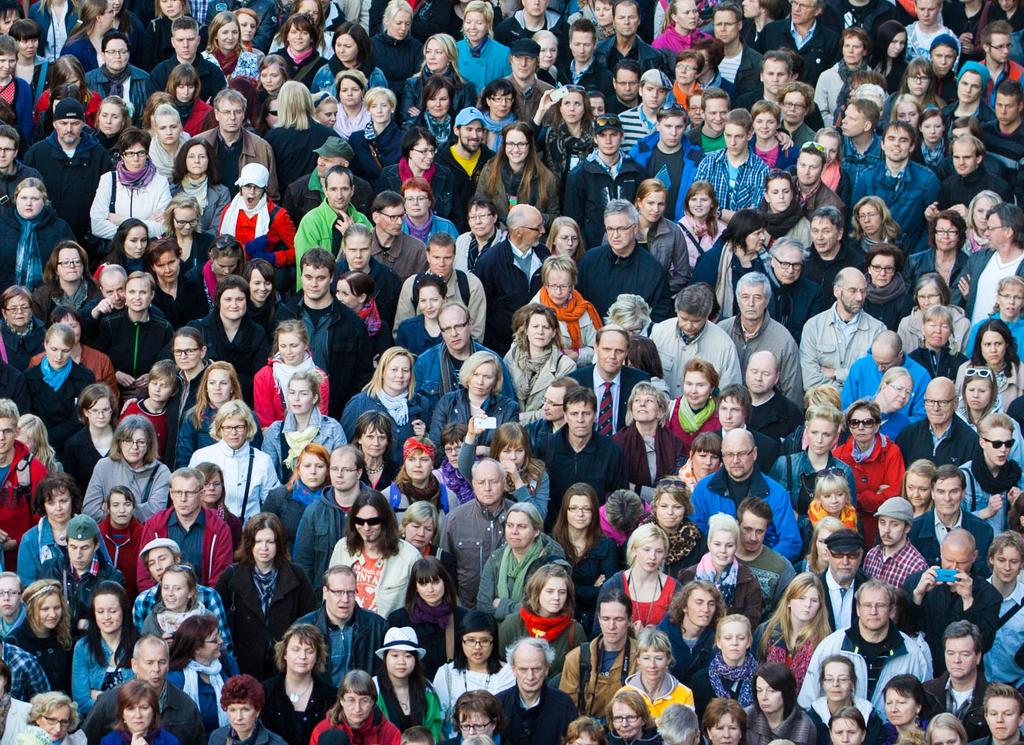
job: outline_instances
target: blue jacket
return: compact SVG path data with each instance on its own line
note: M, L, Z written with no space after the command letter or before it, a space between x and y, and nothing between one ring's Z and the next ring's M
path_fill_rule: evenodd
M182 745L179 739L173 734L166 730L161 728L153 735L146 737L148 745ZM120 732L116 730L107 733L100 741L100 745L124 745L124 741Z
M425 396L432 407L437 403L441 395L440 390L440 368L441 354L447 352L445 344L439 344L426 351L416 360L413 371L416 382L417 392ZM488 351L495 355L502 367L503 379L502 395L516 401L516 395L511 380L511 376L500 355L473 340L471 348L472 353L479 351Z
M208 735L218 727L217 723L219 715L220 704L213 695L211 686L208 690L200 680L198 700L196 704ZM222 651L219 661L222 667L221 676L224 681L231 677L239 675L238 665L233 656ZM166 677L167 682L180 690L184 691L184 670L169 670ZM192 745L190 742L185 745Z
M696 176L696 168L704 154L699 146L695 146L685 135L682 139L683 168L678 178L679 184L677 201L672 212L667 211L665 216L672 220L678 220L684 215L685 197ZM656 131L639 140L631 149L628 154L645 172L644 177L652 177L660 179L660 175L646 173L647 164L660 139L660 133Z
M472 52L469 43L464 39L459 40L456 45L458 54L458 66L459 72L465 80L473 83L477 91L482 91L487 83L498 78L506 77L511 74L511 70L509 58L509 48L490 37L476 54Z
M774 517L765 537L764 544L779 553L792 562L800 558L802 542L794 511L790 503L790 497L781 485L755 468L751 478L750 496L761 498L768 503ZM692 502L694 511L691 519L703 534L707 534L709 517L721 512L736 517L738 504L729 495L726 479L726 472L723 468L701 480L694 489Z
M847 137L843 137L842 171L848 175L851 183L850 187L851 192L856 188L861 176L869 169L880 162L884 162L884 157L881 148L881 138L876 135L865 152L861 154L853 145L851 140ZM856 203L851 200L851 204Z
M861 398L873 399L877 391L883 375L878 369L869 349L867 354L853 363L850 367L849 373L841 391L841 402L844 410L852 403ZM925 419L925 407L924 400L925 390L931 379L928 370L905 354L901 366L906 368L910 374L913 382L913 392L909 401L900 411L908 417L911 423Z
M103 639L99 640L105 656L103 661L99 662L90 654L87 639L83 637L76 642L73 653L72 676L72 697L77 704L80 717L84 719L93 706L94 701L91 695L91 690L101 691L107 672L107 659L111 651ZM121 681L125 682L134 678L134 673L129 666L120 669Z
M1024 348L1024 317L1018 317L1017 321L1007 322L1004 320L1011 332L1017 344L1018 350L1018 356ZM962 352L969 358L973 351L974 345L979 328L984 321L980 321L972 326ZM989 319L998 319L1002 320L1000 313L996 312L989 316Z
M420 420L429 426L432 406L427 397L420 393L415 393L408 403L408 418L406 424L400 426L392 419L393 431L391 459L400 464L402 448L406 440L413 435L412 421ZM340 423L345 435L350 442L353 438L356 422L363 413L370 411L379 412L387 415L387 410L378 399L365 392L361 392L348 402L343 412Z
M29 10L28 17L40 25L39 45L36 53L43 56L48 56L49 45L55 41L55 34L51 34L51 27L53 19L52 15L48 8L44 8L41 3L34 3ZM71 35L72 30L78 20L78 16L74 6L68 4L65 14L64 23L67 36Z
M908 253L926 249L924 209L938 199L940 184L937 177L926 167L911 161L907 163L897 182L893 183L884 159L864 171L857 180L852 191L851 205L865 196L872 195L880 197L890 208L893 218L901 227L903 243Z
M25 152L33 142L33 114L35 98L30 83L15 76L15 90L13 107L16 118L16 126L21 138L20 152ZM73 12L69 4L68 11L69 15Z
M283 433L296 431L295 415L288 411L284 420L275 421L267 428L261 449L270 456L277 472L279 480L284 484L290 476L292 471L286 471L284 460L288 453L288 447ZM330 452L348 441L340 424L335 420L321 413L315 407L311 413L310 426L317 427L317 434L313 441L324 446Z
M23 534L18 548L17 571L25 587L43 576L42 571L43 565L51 559L59 555L63 555L56 542L49 521L45 517ZM106 560L110 564L110 557L104 544L101 540L99 549Z
M930 566L938 566L940 562L940 544L935 533L935 514L933 509L915 518L912 524L908 539L921 554ZM989 524L961 507L962 520L961 527L971 533L975 539L978 556L974 569L977 574L986 578L992 573L988 562L988 551L993 539L993 530Z

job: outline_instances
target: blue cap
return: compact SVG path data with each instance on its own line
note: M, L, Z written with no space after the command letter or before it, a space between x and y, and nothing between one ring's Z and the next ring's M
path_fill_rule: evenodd
M957 76L958 83L966 72L973 72L977 74L982 78L982 90L987 89L990 81L990 72L985 64L975 61L967 61L962 66Z
M465 125L475 120L479 120L482 124L485 120L484 115L477 107L470 106L463 109L457 114L454 125L456 127Z
M959 41L956 37L948 33L941 33L932 40L929 50L933 50L938 46L948 46L956 50L958 55L961 49Z

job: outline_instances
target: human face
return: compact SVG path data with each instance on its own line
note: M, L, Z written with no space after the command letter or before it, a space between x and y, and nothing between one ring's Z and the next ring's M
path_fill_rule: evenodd
M122 607L116 595L110 594L96 594L93 599L93 613L98 629L105 634L115 634L121 629L124 619Z
M340 214L346 211L351 200L353 189L350 178L344 173L335 173L327 177L326 192L326 198L330 206L336 213Z
M785 63L778 61L770 60L764 64L764 68L761 73L761 80L764 86L765 92L777 96L779 90L784 83L788 82L790 78L790 74Z
M87 570L99 545L94 540L78 540L71 538L67 539L68 556L70 564L77 572L81 573Z
M703 408L711 394L712 388L709 380L701 373L697 371L691 371L684 374L683 387L683 396L692 410L697 411Z
M444 298L436 287L426 286L420 289L418 305L417 306L418 312L428 319L436 321L440 309L444 302Z
M963 745L963 742L956 731L946 727L931 727L928 736L928 741L929 745Z
M833 662L825 665L823 675L824 679L823 684L824 693L828 701L833 704L852 702L853 682L849 669L845 664Z
M768 298L763 285L746 284L742 286L737 296L741 317L750 323L759 323L765 316L768 303ZM789 190L788 182L774 181L771 185L786 183L786 189ZM772 187L768 187L770 192Z
M1001 371L1005 363L1006 351L1006 342L1003 336L999 333L995 331L986 331L981 338L980 345L983 358L988 366L997 371Z
M238 417L226 417L221 425L219 433L223 442L234 451L240 448L247 442L247 430L248 424L245 419Z
M343 574L330 576L323 589L323 597L328 614L337 620L346 621L351 617L354 611L356 590L355 580L351 575Z
M413 450L404 461L404 465L406 472L411 480L417 484L422 484L427 482L431 474L433 463L431 457L421 450Z
M385 26L388 36L397 41L402 41L407 37L411 28L412 20L412 13L407 9L404 8L395 12L392 18Z
M662 191L652 191L639 203L638 208L641 218L651 225L658 223L663 215L666 207L666 192Z
M734 157L739 157L747 150L748 144L749 132L744 126L737 124L726 124L724 128L725 143L726 149L728 154Z
M868 631L877 632L888 627L890 620L890 603L888 593L883 589L872 589L862 592L857 602L857 612L860 625Z
M483 141L484 130L482 125L478 120L474 120L458 127L457 136L459 144L463 150L470 154L475 153L480 149ZM469 219L471 230L480 223L474 223L473 216L483 214L490 220L496 220L496 216L486 209L474 206L470 212ZM490 235L489 231L483 235Z
M386 452L388 446L387 437L384 433L378 430L370 428L365 431L358 443L365 457L373 458L380 457Z
M711 452L697 450L691 453L691 464L694 474L698 481L705 476L717 471L721 466L721 460L720 456Z
M784 710L784 704L782 692L774 688L766 681L760 677L756 677L756 695L758 704L763 714L769 717L776 715L781 715Z
M648 648L639 653L637 661L637 670L649 681L659 681L663 679L668 669L669 663L669 656L664 652Z
M520 647L510 661L511 666L521 693L532 694L538 694L545 685L549 670L549 666L542 651L532 647Z
M870 122L857 107L849 107L845 112L841 124L842 135L849 137L858 137L867 133L871 128Z
M375 702L370 696L358 694L354 692L348 692L341 699L341 704L346 721L353 730L360 728L370 716L374 708Z
M661 570L668 549L660 539L654 539L640 546L635 546L633 550L633 560L632 564L633 568L639 568L649 573L653 573Z
M924 142L933 147L942 141L944 131L943 118L940 116L931 115L919 124L919 128Z
M53 742L57 743L62 742L67 735L71 720L71 708L65 705L51 706L44 714L40 715L35 724L43 730L50 738Z
M624 39L631 39L637 32L639 21L639 12L636 6L632 5L620 5L614 6L613 13L613 23L616 34Z
M958 514L963 496L963 488L958 478L947 478L937 480L932 487L932 496L936 513L943 517L950 517Z
M228 321L238 321L245 315L247 308L247 299L243 290L239 288L231 288L222 293L219 305L219 311L222 319Z
M973 379L968 381L964 389L963 397L967 407L972 412L985 412L992 402L992 387L985 379Z
M55 369L62 369L68 362L70 358L71 346L66 345L65 342L56 335L54 335L45 340L45 351L46 357L51 367ZM11 303L21 302L18 298Z
M573 289L573 285L570 273L562 270L553 270L548 273L548 280L545 286L547 288L549 296L554 304L560 307L565 305L570 298ZM559 234L559 238L564 234L571 234L574 238L578 239L572 231L568 230L564 230Z
M469 663L478 666L486 664L494 644L494 639L491 633L486 631L478 631L465 634L462 638L462 647Z
M625 102L632 102L637 100L639 92L639 76L631 71L622 70L617 71L613 79L613 87L618 98Z
M1005 443L1014 441L1013 432L1007 429L999 427L992 427L983 435L979 436L979 443L983 452L985 461L991 468L1002 468L1009 458L1010 448ZM992 443L1000 443L999 447Z
M406 680L413 672L416 665L416 655L410 651L394 649L390 650L385 653L385 665L387 673L392 680Z
M271 566L277 554L277 545L274 531L267 527L256 532L252 550L253 558L257 566ZM309 469L302 470L311 460L320 466L318 474L322 485L327 469L325 464L317 458L307 456L302 459L299 468L300 476L305 484L315 487L317 482L306 479Z
M54 122L54 128L57 134L57 137L63 147L70 149L76 147L80 141L83 124L83 121L72 119L61 119Z
M904 521L896 518L888 517L879 517L878 522L879 538L883 546L890 549L901 547L909 533L910 525Z
M276 65L270 64L260 71L259 76L260 84L264 90L270 93L274 93L278 91L285 81L284 71ZM339 95L341 94L341 90L345 85L344 81L339 88Z
M749 512L745 512L739 523L740 529L740 540L744 553L748 555L753 554L758 554L761 550L768 526L768 521L762 518L756 516Z
M720 626L716 640L716 645L722 653L724 661L730 666L736 667L742 662L750 647L751 641L750 635L745 624L733 621Z
M306 345L299 334L290 332L281 332L278 338L278 351L281 356L283 362L288 365L293 366L300 364L305 357L307 349Z
M873 286L878 287L885 287L891 282L896 272L896 262L893 256L876 255L871 260L868 266L868 272Z
M855 36L847 35L842 44L842 54L844 62L849 66L854 67L859 66L863 60L865 55L865 49L863 43Z
M476 46L481 42L488 31L488 27L486 19L482 13L479 12L465 13L463 25L463 32L466 39L471 45ZM445 57L445 66L447 66L447 57ZM436 72L432 68L430 72ZM429 70L429 59L427 62Z
M568 590L566 582L563 578L554 577L547 580L541 590L538 602L542 616L553 617L564 612L568 596Z
M403 225L403 219L405 215L404 201L401 206L387 207L381 211L373 212L373 221L376 229L382 233L389 236L396 237L401 234Z
M207 378L207 395L212 405L218 407L231 399L232 387L230 374L224 370L217 369L210 372Z
M302 676L311 673L315 666L317 657L315 648L308 642L296 636L291 636L285 649L284 659L287 672Z
M592 432L594 419L596 414L593 408L586 404L582 403L573 403L564 408L566 418L569 428L570 433L577 438L589 438Z
M745 442L741 443L737 440L728 446L723 443L722 457L725 469L732 478L739 481L745 481L752 473L757 454L757 447L749 445Z
M190 61L195 58L199 44L199 36L197 32L190 30L180 29L172 33L171 43L179 60L186 61Z
M349 452L337 450L331 454L330 471L331 487L344 493L350 492L358 483L361 471L356 465L355 456Z
M1003 290L998 293L997 299L998 309L1001 319L1008 322L1014 321L1020 316L1022 308L1024 308L1024 291L1012 284L1008 284Z
M885 711L890 723L897 727L908 725L916 720L921 708L913 697L902 693L894 689L889 689L885 695Z
M496 365L491 362L485 362L478 365L471 375L467 388L470 394L477 399L487 399L494 391L497 379L497 372Z
M597 612L599 624L606 648L618 648L627 637L630 619L625 606L617 602L605 602L599 604Z
M243 107L235 103L228 101L223 101L215 111L215 117L218 123L219 128L222 134L234 135L240 132L244 121L244 111Z
M986 55L986 63L990 66L1001 66L1005 64L1009 58L1011 44L1011 40L1009 35L1001 33L995 33L991 35L989 43L982 45ZM997 107L999 97L997 93Z
M376 509L370 506L364 506L357 514L352 517L357 531L365 542L372 545L379 541L383 531L383 519Z
M431 203L430 196L425 192L418 189L408 188L405 193L404 197L404 201L407 217L414 220L421 220L427 217L431 208Z
M824 165L822 159L816 155L805 152L800 152L796 166L796 173L798 182L801 188L806 191L814 187L820 180Z
M16 205L18 212L23 218L32 219L39 215L46 203L46 199L38 188L32 187L23 187L18 192L16 198Z
M654 509L655 519L658 525L667 530L671 530L675 528L682 522L686 515L685 507L672 496L666 495L659 499Z
M177 560L173 553L169 549L160 547L151 550L146 554L145 563L151 577L158 583L160 582L166 569L174 564Z
M437 92L431 98L427 100L426 105L427 112L436 119L441 119L450 111L451 105L451 100L448 90L444 88L439 88Z
M330 291L330 273L326 267L317 267L306 265L301 268L301 273L303 288L303 296L307 302L318 302L324 299Z
M226 709L229 724L241 740L247 739L255 728L256 722L260 712L249 701L239 702L229 704Z
M201 506L201 489L197 480L189 477L179 477L171 479L170 492L171 501L177 515L185 520L191 518L199 513ZM141 443L144 438L138 438Z
M997 94L996 98L995 111L996 118L1003 129L1011 129L1020 120L1022 108L1022 103L1013 96Z
M546 421L553 422L557 422L561 421L565 418L564 411L565 388L559 387L549 386L545 392L542 407L543 415Z
M774 139L778 130L778 121L772 113L768 112L763 112L753 119L753 126L754 132L760 140L767 140Z
M717 571L722 571L732 565L736 550L736 539L734 535L727 531L717 531L708 536L708 552Z
M530 140L526 135L518 131L511 131L506 138L504 145L505 153L509 163L513 169L518 170L523 167L530 153Z
M731 714L726 714L720 718L718 722L709 728L707 734L711 745L739 745L743 741L742 732L738 723Z
M946 667L951 679L959 681L971 678L977 670L981 661L981 651L976 649L970 636L946 639L944 643L944 656Z
M539 531L535 528L527 515L521 512L514 512L509 515L506 521L505 530L506 541L512 549L522 551L528 548L537 538Z
M912 141L910 136L906 132L901 129L891 129L885 133L882 145L883 150L888 160L893 164L903 164L908 160L912 147Z
M319 457L311 454L306 454L300 460L298 470L301 481L310 488L317 489L321 488L327 481L328 469L328 464Z
M717 413L722 424L723 430L739 428L744 425L744 413L742 408L735 398L723 398L719 403Z
M312 40L308 31L301 29L296 25L293 25L288 32L286 40L288 49L296 53L302 53L309 49L312 45Z
M572 258L580 248L580 239L576 231L569 227L562 227L557 229L554 240L552 254L558 256L566 256ZM572 285L567 285L568 289L564 290L564 296L557 304L562 305L567 301ZM568 277L566 272L558 271L557 275Z
M418 595L430 606L435 607L443 600L445 592L445 585L440 576L432 576L434 577L418 578L416 587ZM428 545L433 531L431 528L429 533L423 532L422 526L432 526L432 521L427 520L427 523L419 524L421 532L425 537L424 546Z
M114 527L122 527L126 526L130 523L133 513L134 505L133 501L119 492L112 492L108 501L107 509L111 522ZM109 408L109 403L104 399L99 403Z
M513 78L520 81L528 81L533 80L539 65L539 59L529 55L511 55L510 62Z
M1017 549L1011 546L1007 546L999 550L993 558L992 569L994 577L1005 585L1012 585L1015 583L1022 566L1022 555Z
M834 294L838 303L847 314L851 316L857 315L862 309L866 298L866 282L862 275L845 277L834 289Z
M583 531L590 525L593 520L593 512L590 500L586 495L580 494L575 494L569 500L566 513L568 525L577 530Z
M165 572L160 582L160 593L166 609L173 612L181 612L187 608L193 594L189 589L188 582L185 576L180 572Z
M0 578L0 614L4 619L11 620L20 612L21 593L20 584L16 578L8 577L6 578ZM2 682L0 683L0 696L4 694Z
M592 59L596 45L594 34L590 33L572 31L570 35L570 51L577 65L583 65L587 63Z
M626 213L617 213L605 216L604 220L605 230L608 236L608 244L614 254L620 257L626 257L632 254L636 241L636 233L635 224Z
M545 350L549 348L555 338L556 330L551 327L546 316L537 312L529 318L526 330L526 337L532 349Z
M1018 736L1021 723L1021 713L1018 702L1014 699L1001 697L991 697L985 706L985 719L994 741L1002 743L1014 741Z

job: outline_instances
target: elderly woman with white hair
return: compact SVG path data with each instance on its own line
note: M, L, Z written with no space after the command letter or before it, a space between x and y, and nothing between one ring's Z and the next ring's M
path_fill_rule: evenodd
M552 537L543 532L544 521L538 509L530 503L518 503L510 506L506 513L504 530L505 545L492 553L482 568L477 595L476 609L494 615L499 622L513 613L518 613L522 605L527 579L543 565L556 562L565 563L564 550Z
M605 320L606 324L619 325L631 334L649 336L654 326L651 316L651 307L641 295L622 293L607 309Z
M493 417L495 421L494 429L487 429L479 434L476 441L478 454L483 455L488 452L494 430L499 426L508 422L517 422L519 417L519 405L516 401L501 394L504 382L504 375L501 362L493 352L483 350L473 353L462 365L459 374L460 387L442 396L435 407L429 432L430 439L434 442L441 442L441 430L450 423L468 424L470 417L484 418Z
M261 511L263 503L271 491L281 486L275 467L269 455L252 446L252 441L258 431L256 421L250 409L242 400L232 400L224 404L218 409L209 431L216 442L212 445L196 450L189 461L189 467L195 467L201 463L213 463L221 468L225 495L225 508L244 522L253 515Z
M687 450L683 442L666 426L670 405L667 395L649 382L640 382L635 385L629 396L626 417L626 426L614 435L613 439L622 451L629 474L630 488L638 492L648 500L653 496L655 486L661 477L678 472L685 462Z
M720 591L727 606L726 612L741 614L750 620L752 627L760 623L763 601L759 582L750 569L736 558L736 551L739 544L740 532L736 519L724 513L716 513L708 521L707 541L708 551L695 566L688 567L681 571L679 578L684 583L696 580L711 582Z
M86 745L87 739L84 731L78 729L79 717L77 704L62 691L49 691L35 695L30 701L31 709L27 717L27 725L38 727L46 733L52 745Z

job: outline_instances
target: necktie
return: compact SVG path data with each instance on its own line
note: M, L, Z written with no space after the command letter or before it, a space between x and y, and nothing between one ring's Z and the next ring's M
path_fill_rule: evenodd
M604 383L604 390L601 397L599 409L598 426L598 433L603 435L612 436L612 411L613 401L611 389L612 384L609 380Z

